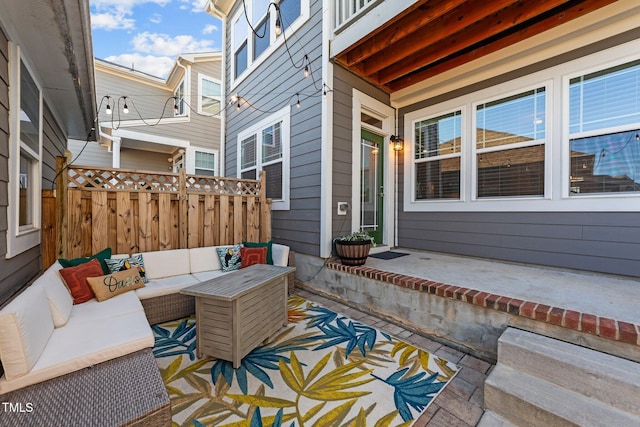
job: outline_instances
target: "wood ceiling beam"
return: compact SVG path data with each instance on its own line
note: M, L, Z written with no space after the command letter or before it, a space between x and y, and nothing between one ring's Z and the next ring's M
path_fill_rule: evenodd
M367 39L356 45L351 47L344 53L339 55L341 62L349 66L362 61L423 27L439 18L467 1L468 0L422 0L414 7L404 11L402 15L397 17L392 24L368 37Z
M371 75L404 59L442 39L448 37L501 10L518 2L518 0L468 0L463 5L448 13L421 31L408 35L385 49L380 49L378 53L373 55L355 66L364 74Z
M430 78L509 46L582 16L592 12L609 4L613 3L617 0L586 0L579 5L573 6L559 14L547 18L519 31L499 39L494 42L471 51L436 65L401 78L382 86L390 93L403 89Z
M419 51L414 53L409 57L392 66L387 67L377 73L377 81L383 85L403 76L472 46L510 29L567 2L566 0L546 0L533 3L527 2L517 3L468 27L452 36L444 38ZM572 4L578 1L573 0Z

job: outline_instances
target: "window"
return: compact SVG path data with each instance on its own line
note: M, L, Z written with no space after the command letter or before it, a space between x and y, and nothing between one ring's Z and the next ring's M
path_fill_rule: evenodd
M289 192L289 137L290 107L287 107L265 119L238 135L238 176L245 179L258 179L261 171L266 171L266 195L273 200L272 208L276 210L289 210L288 196Z
M11 43L9 64L11 79L9 88L17 88L10 92L10 102L11 108L9 112L11 124L9 167L9 198L7 244L7 258L12 257L40 243L41 166L42 146L42 95L40 87L21 55L19 47Z
M174 95L177 99L175 104L178 108L174 112L174 116L184 116L188 114L186 114L185 101L184 99L186 95L186 84L184 78L175 90Z
M232 74L234 81L240 81L246 70L261 63L266 58L280 45L284 43L284 36L275 36L276 21L279 17L281 31L287 31L286 37L289 37L290 33L295 31L309 18L310 0L281 0L279 4L280 13L278 13L270 0L247 0L239 3L239 7L235 14L230 21L231 25L231 46L233 58L231 62L233 66ZM247 18L255 31L251 31Z
M477 197L544 196L544 191L546 116L546 87L539 88L489 102L476 105L476 131Z
M416 200L425 199L460 199L461 137L461 119L462 111L458 110L440 116L416 122L414 126L414 149L415 179L414 196Z
M195 151L195 175L201 175L216 176L216 168L217 162L215 153L211 152L199 151Z
M199 75L199 113L204 114L216 115L220 112L221 100L221 84L219 81L203 75Z
M586 194L601 193L623 193L640 191L640 137L638 131L640 127L640 60L573 78L569 81L569 138L570 158L569 195L574 197Z

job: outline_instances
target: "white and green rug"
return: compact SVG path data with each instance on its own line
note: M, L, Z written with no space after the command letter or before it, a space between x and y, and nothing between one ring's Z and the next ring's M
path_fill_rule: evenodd
M239 369L233 369L231 362L208 358L196 359L195 320L190 318L153 326L155 337L154 353L171 400L174 426L245 426L249 427L270 426L410 426L459 369L455 365L376 329L348 318L297 296L289 296L289 325L281 330L274 338L245 357Z

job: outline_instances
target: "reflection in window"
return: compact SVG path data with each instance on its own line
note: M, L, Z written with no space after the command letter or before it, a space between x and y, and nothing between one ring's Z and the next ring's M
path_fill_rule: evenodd
M487 103L479 104L476 108L477 197L544 196L545 149L544 145L546 137L546 89L542 87Z
M33 181L33 167L34 163L32 159L21 153L20 158L19 192L19 227L30 225L33 223L32 213L33 211L33 193L31 184Z
M283 33L301 14L301 0L281 0L279 4L280 15L281 19L281 26Z
M457 111L418 122L414 126L414 155L416 163L415 199L441 199L460 198L461 115L461 111Z
M209 152L195 151L195 175L201 175L216 176L216 161L215 154Z
M177 109L174 113L177 116L182 116L186 115L184 96L185 98L185 82L183 79L175 90L174 95L177 99L176 101Z

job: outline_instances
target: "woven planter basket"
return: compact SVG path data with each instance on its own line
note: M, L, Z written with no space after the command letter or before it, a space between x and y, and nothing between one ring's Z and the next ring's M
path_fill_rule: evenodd
M368 256L371 246L371 242L353 241L342 241L336 240L335 242L336 254L340 257L342 264L350 266L357 266L364 265Z

